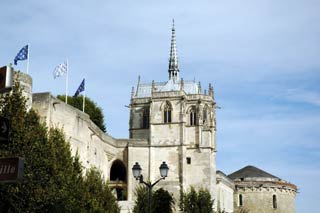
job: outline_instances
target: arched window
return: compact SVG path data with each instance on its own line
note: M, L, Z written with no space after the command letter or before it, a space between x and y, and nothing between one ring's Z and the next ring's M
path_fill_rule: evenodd
M242 194L239 194L239 206L243 206L243 198Z
M204 125L207 121L208 115L208 111L207 107L204 107L203 110L203 123Z
M171 123L171 109L172 111L170 104L167 102L166 101L164 108L164 123Z
M273 208L276 209L277 209L277 199L276 195L273 195Z
M149 127L149 113L150 115L149 110L149 108L144 108L143 111L142 127L144 129L148 129Z
M194 107L192 107L189 112L190 124L190 126L195 126L197 124L196 119L197 117L196 112L196 108Z

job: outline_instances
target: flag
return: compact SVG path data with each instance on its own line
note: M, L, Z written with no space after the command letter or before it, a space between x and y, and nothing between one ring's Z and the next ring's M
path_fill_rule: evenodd
M23 47L18 53L14 59L14 64L17 65L17 61L21 60L25 60L28 59L28 45L27 45Z
M80 93L84 91L85 89L85 79L83 79L83 80L75 93L73 97L77 97L79 94Z
M53 73L54 79L58 77L62 76L68 72L67 62L65 62L60 64L54 69Z

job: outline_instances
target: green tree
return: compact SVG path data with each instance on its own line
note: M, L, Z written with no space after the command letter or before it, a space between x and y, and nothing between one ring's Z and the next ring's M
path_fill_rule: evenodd
M204 189L201 189L197 192L192 186L189 191L187 193L181 192L180 203L180 207L183 212L188 213L213 213L213 208L212 210L213 203L213 199L212 201L211 195L208 190Z
M85 177L84 183L84 187L83 187L85 194L82 201L84 205L84 209L89 212L96 212L115 213L120 212L120 210L116 202L116 198L112 195L112 193L107 184L107 183L102 180L101 172L96 169L97 168L93 168L89 170L88 170Z
M78 156L72 157L69 144L66 140L62 130L53 128L47 129L44 123L40 123L38 115L32 109L27 112L26 105L26 100L22 95L19 83L16 82L12 92L1 96L0 99L0 115L10 120L9 143L0 143L0 157L4 157L15 156L24 157L25 160L23 181L18 183L0 184L0 210L7 212L92 212L93 209L85 208L84 201L86 197L93 197L97 196L85 186L91 183L91 179L82 177L82 168ZM100 185L103 197L98 202L98 206L101 206L101 212L116 212L117 205L113 196L105 183ZM101 176L98 176L101 182L103 182ZM113 211L108 210L113 208Z
M208 190L202 189L201 188L198 192L198 206L201 207L200 212L204 213L208 213L213 212L213 208L212 210L213 205L213 201L211 197L211 195Z
M154 213L171 213L173 212L175 203L173 198L171 194L167 191L162 188L157 189L155 192L151 191L152 202L151 203L151 211ZM136 188L135 193L136 198L133 212L136 213L148 213L149 202L148 198L149 194L149 191L147 187L142 185L140 185Z
M106 128L104 123L104 116L101 107L100 107L93 101L90 98L86 97L85 98L85 112L89 115L91 120L104 132L106 132ZM82 111L83 109L83 96L71 97L73 96L68 96L68 104ZM65 101L65 96L63 95L58 95L57 98L63 101Z
M136 188L134 193L136 198L134 207L133 212L134 213L148 213L148 206L149 202L148 199L148 195L149 191L147 187L143 185L138 185ZM152 194L152 191L151 192Z
M155 201L153 204L153 209L155 213L172 213L174 209L175 202L173 196L167 191L162 188L160 188L154 193L153 198L154 202Z

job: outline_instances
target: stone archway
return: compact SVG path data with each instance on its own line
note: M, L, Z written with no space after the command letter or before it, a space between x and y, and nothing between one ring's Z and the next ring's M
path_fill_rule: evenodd
M125 166L123 162L122 161L117 159L112 164L110 171L110 180L109 185L111 189L117 198L117 200L126 200L127 198L127 171Z

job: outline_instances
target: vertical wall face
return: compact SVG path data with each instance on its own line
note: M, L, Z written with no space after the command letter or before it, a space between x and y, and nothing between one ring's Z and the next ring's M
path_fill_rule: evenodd
M149 139L150 135L149 126L146 126L145 121L146 123L145 117L144 117L149 110L149 120L150 118L150 101L147 99L139 99L131 103L130 108L129 132L129 138L145 139Z
M129 142L128 153L128 200L133 200L135 199L134 194L136 187L140 185L138 181L133 177L132 168L135 163L138 162L142 169L141 173L143 176L145 181L149 180L149 165L148 161L149 157L149 151L150 151L147 145L146 141L131 141Z
M217 184L217 209L219 210L227 213L234 212L234 186L230 186L230 184L226 183L224 182L226 181L219 181Z
M237 210L243 209L248 210L253 213L296 213L295 206L295 198L296 194L295 191L278 188L260 188L255 188L238 189L234 195L234 205ZM241 208L239 198L240 194L242 197L242 206ZM276 203L274 203L274 198L275 200Z
M216 170L215 135L215 118L214 120L215 113L213 99L207 99L207 96L199 95L193 95L186 98L185 103L184 122L185 136L185 144L186 150L184 158L185 178L184 190L188 190L191 185L197 189L207 188L210 192L214 200L216 200ZM193 122L194 111L196 120L194 124L194 120Z
M161 146L170 145L168 146L176 145L176 146L181 144L181 132L180 134L182 122L180 118L180 108L181 102L178 97L170 97L168 92L168 96L161 98L152 100L151 109L151 126L150 124L151 132L151 136L150 140L152 145L157 146ZM170 107L166 116L164 112L166 107ZM165 122L165 115L167 120Z

